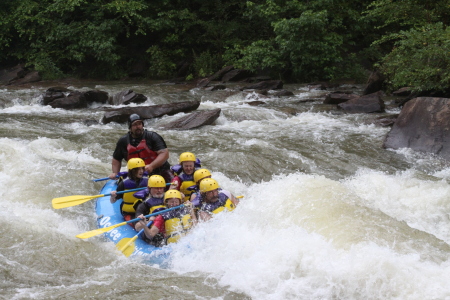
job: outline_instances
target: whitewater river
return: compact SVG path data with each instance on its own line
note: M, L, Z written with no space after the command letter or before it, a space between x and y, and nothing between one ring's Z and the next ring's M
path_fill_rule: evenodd
M87 109L71 110L56 109L39 104L46 89L63 83L26 87L9 87L0 89L0 99L12 100L0 113L0 299L325 299L450 299L450 163L436 157L407 150L383 150L382 144L389 129L367 123L374 116L364 114L346 115L321 102L327 91L309 91L305 85L285 85L295 96L280 98L265 98L231 89L209 92L178 85L150 84L131 82L109 83L71 83L68 88L84 91L96 88L113 94L128 88L148 96L147 105L193 100L202 100L199 109L222 109L221 115L214 125L190 131L161 130L157 127L186 114L182 113L144 122L146 128L160 133L169 147L171 164L176 164L179 153L193 151L223 187L244 197L235 211L218 215L212 221L200 225L176 246L170 267L165 269L140 263L117 253L114 244L100 237L80 240L75 235L96 228L95 200L73 207L56 210L51 207L52 198L74 195L98 195L102 182L93 183L92 179L105 177L110 173L112 153L117 139L127 131L126 124L84 125L86 119L101 120L103 114L98 103ZM253 100L265 101L261 106L248 105ZM398 109L390 108L388 114L399 113Z

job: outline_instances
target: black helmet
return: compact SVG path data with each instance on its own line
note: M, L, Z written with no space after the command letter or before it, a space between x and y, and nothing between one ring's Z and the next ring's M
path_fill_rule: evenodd
M143 119L137 114L131 114L128 119L128 126L130 130L132 123L138 120L142 121L143 123Z

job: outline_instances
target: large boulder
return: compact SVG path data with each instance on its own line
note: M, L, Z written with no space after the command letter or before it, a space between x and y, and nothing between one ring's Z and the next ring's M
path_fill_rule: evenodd
M359 95L355 94L351 94L339 92L335 92L337 93L331 93L327 94L323 103L324 104L338 104L346 102L352 99L354 99L360 97Z
M20 85L28 83L37 82L42 80L42 78L38 71L29 71L23 78L19 78L10 82L10 85Z
M187 101L185 102L179 102L166 104L147 106L126 107L120 108L113 108L105 109L105 113L103 117L101 122L105 124L112 122L123 123L127 121L129 116L135 113L140 115L144 119L148 119L160 117L164 115L172 115L176 114L180 112L189 112L197 109L200 105L200 101Z
M135 103L137 104L145 102L148 98L142 94L135 93L133 90L125 90L123 91L118 93L113 96L110 100L110 104L113 105L127 105L131 103Z
M171 129L185 130L194 129L205 125L209 125L213 124L216 119L220 116L221 110L220 108L217 109L196 111L190 114L180 118L161 127L161 128L166 130Z
M385 108L385 104L381 97L381 92L378 92L371 94L351 99L345 102L338 104L338 107L346 112L351 113L371 113L384 112Z
M43 96L43 105L49 105L54 108L73 109L82 108L86 108L90 104L94 102L107 103L109 96L107 92L96 90L87 91L87 92L72 91L62 87L53 87L48 89Z
M450 98L418 97L407 102L403 107L393 127L386 137L383 147L397 149L401 148L409 148L418 151L436 154L450 160Z
M363 95L367 95L372 94L383 89L383 87L385 79L384 75L378 71L373 71L369 77L367 86L366 87L363 92Z
M18 65L16 66L11 68L5 69L1 69L0 72L0 85L7 85L14 80L16 80L25 76L27 72L26 71L24 65Z

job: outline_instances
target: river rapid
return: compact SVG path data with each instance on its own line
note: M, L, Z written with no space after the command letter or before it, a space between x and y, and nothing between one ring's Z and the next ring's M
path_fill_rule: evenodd
M397 150L383 149L382 144L389 128L375 126L368 121L373 115L340 113L331 106L322 104L323 96L330 91L308 90L306 85L284 85L296 95L280 98L240 92L231 87L223 91L209 92L181 85L169 85L158 82L75 82L69 85L71 89L85 91L95 88L113 94L129 88L148 97L143 106L201 99L200 109L222 108L221 115L214 125L188 131L162 130L158 127L186 114L183 113L145 121L145 127L162 135L170 151L170 164L176 164L180 153L187 151L194 152L223 188L244 197L234 212L219 214L209 222L201 224L176 246L169 269L147 265L120 255L113 244L100 236L81 241L76 235L96 228L95 200L73 207L55 210L50 203L53 198L74 195L97 195L103 183L91 181L110 174L112 153L118 138L127 132L126 124L111 123L88 126L82 122L87 119L101 120L103 114L98 103L86 109L64 110L41 105L42 95L48 87L62 85L61 82L22 87L4 87L0 89L0 99L11 101L0 112L0 299L200 299L450 299L450 163L435 156L404 149ZM261 106L248 105L253 100L265 101ZM357 92L361 92L361 86L347 86ZM398 109L391 108L386 114L400 113Z

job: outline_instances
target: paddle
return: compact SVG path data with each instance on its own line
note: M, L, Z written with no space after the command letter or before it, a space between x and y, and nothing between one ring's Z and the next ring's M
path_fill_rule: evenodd
M52 199L52 205L54 209L59 209L67 207L75 206L91 200L93 199L112 195L110 194L102 194L100 195L89 196L85 195L76 195L57 198ZM132 189L118 192L115 194L121 194L126 193L143 190L147 188L146 187L142 187L140 188Z
M126 175L129 173L126 171L122 172L119 172L118 175L117 174L115 178L118 178L122 176L122 177L126 178L125 174ZM91 180L95 182L102 181L110 179L109 177L103 177L105 178L93 179ZM144 172L144 176L145 174L147 172Z
M101 228L90 231L80 234L79 233L76 237L83 239L89 238L109 231L113 229L127 224L136 222L142 219L136 218L131 220L113 225L108 227ZM164 210L151 214L145 216L145 218L149 218L149 217L161 214L184 206L184 204Z
M143 228L132 238L124 238L119 241L116 245L116 248L120 251L127 257L128 257L133 253L135 248L134 241L144 232L144 228ZM154 221L150 221L147 225L147 227L151 228L150 227Z

